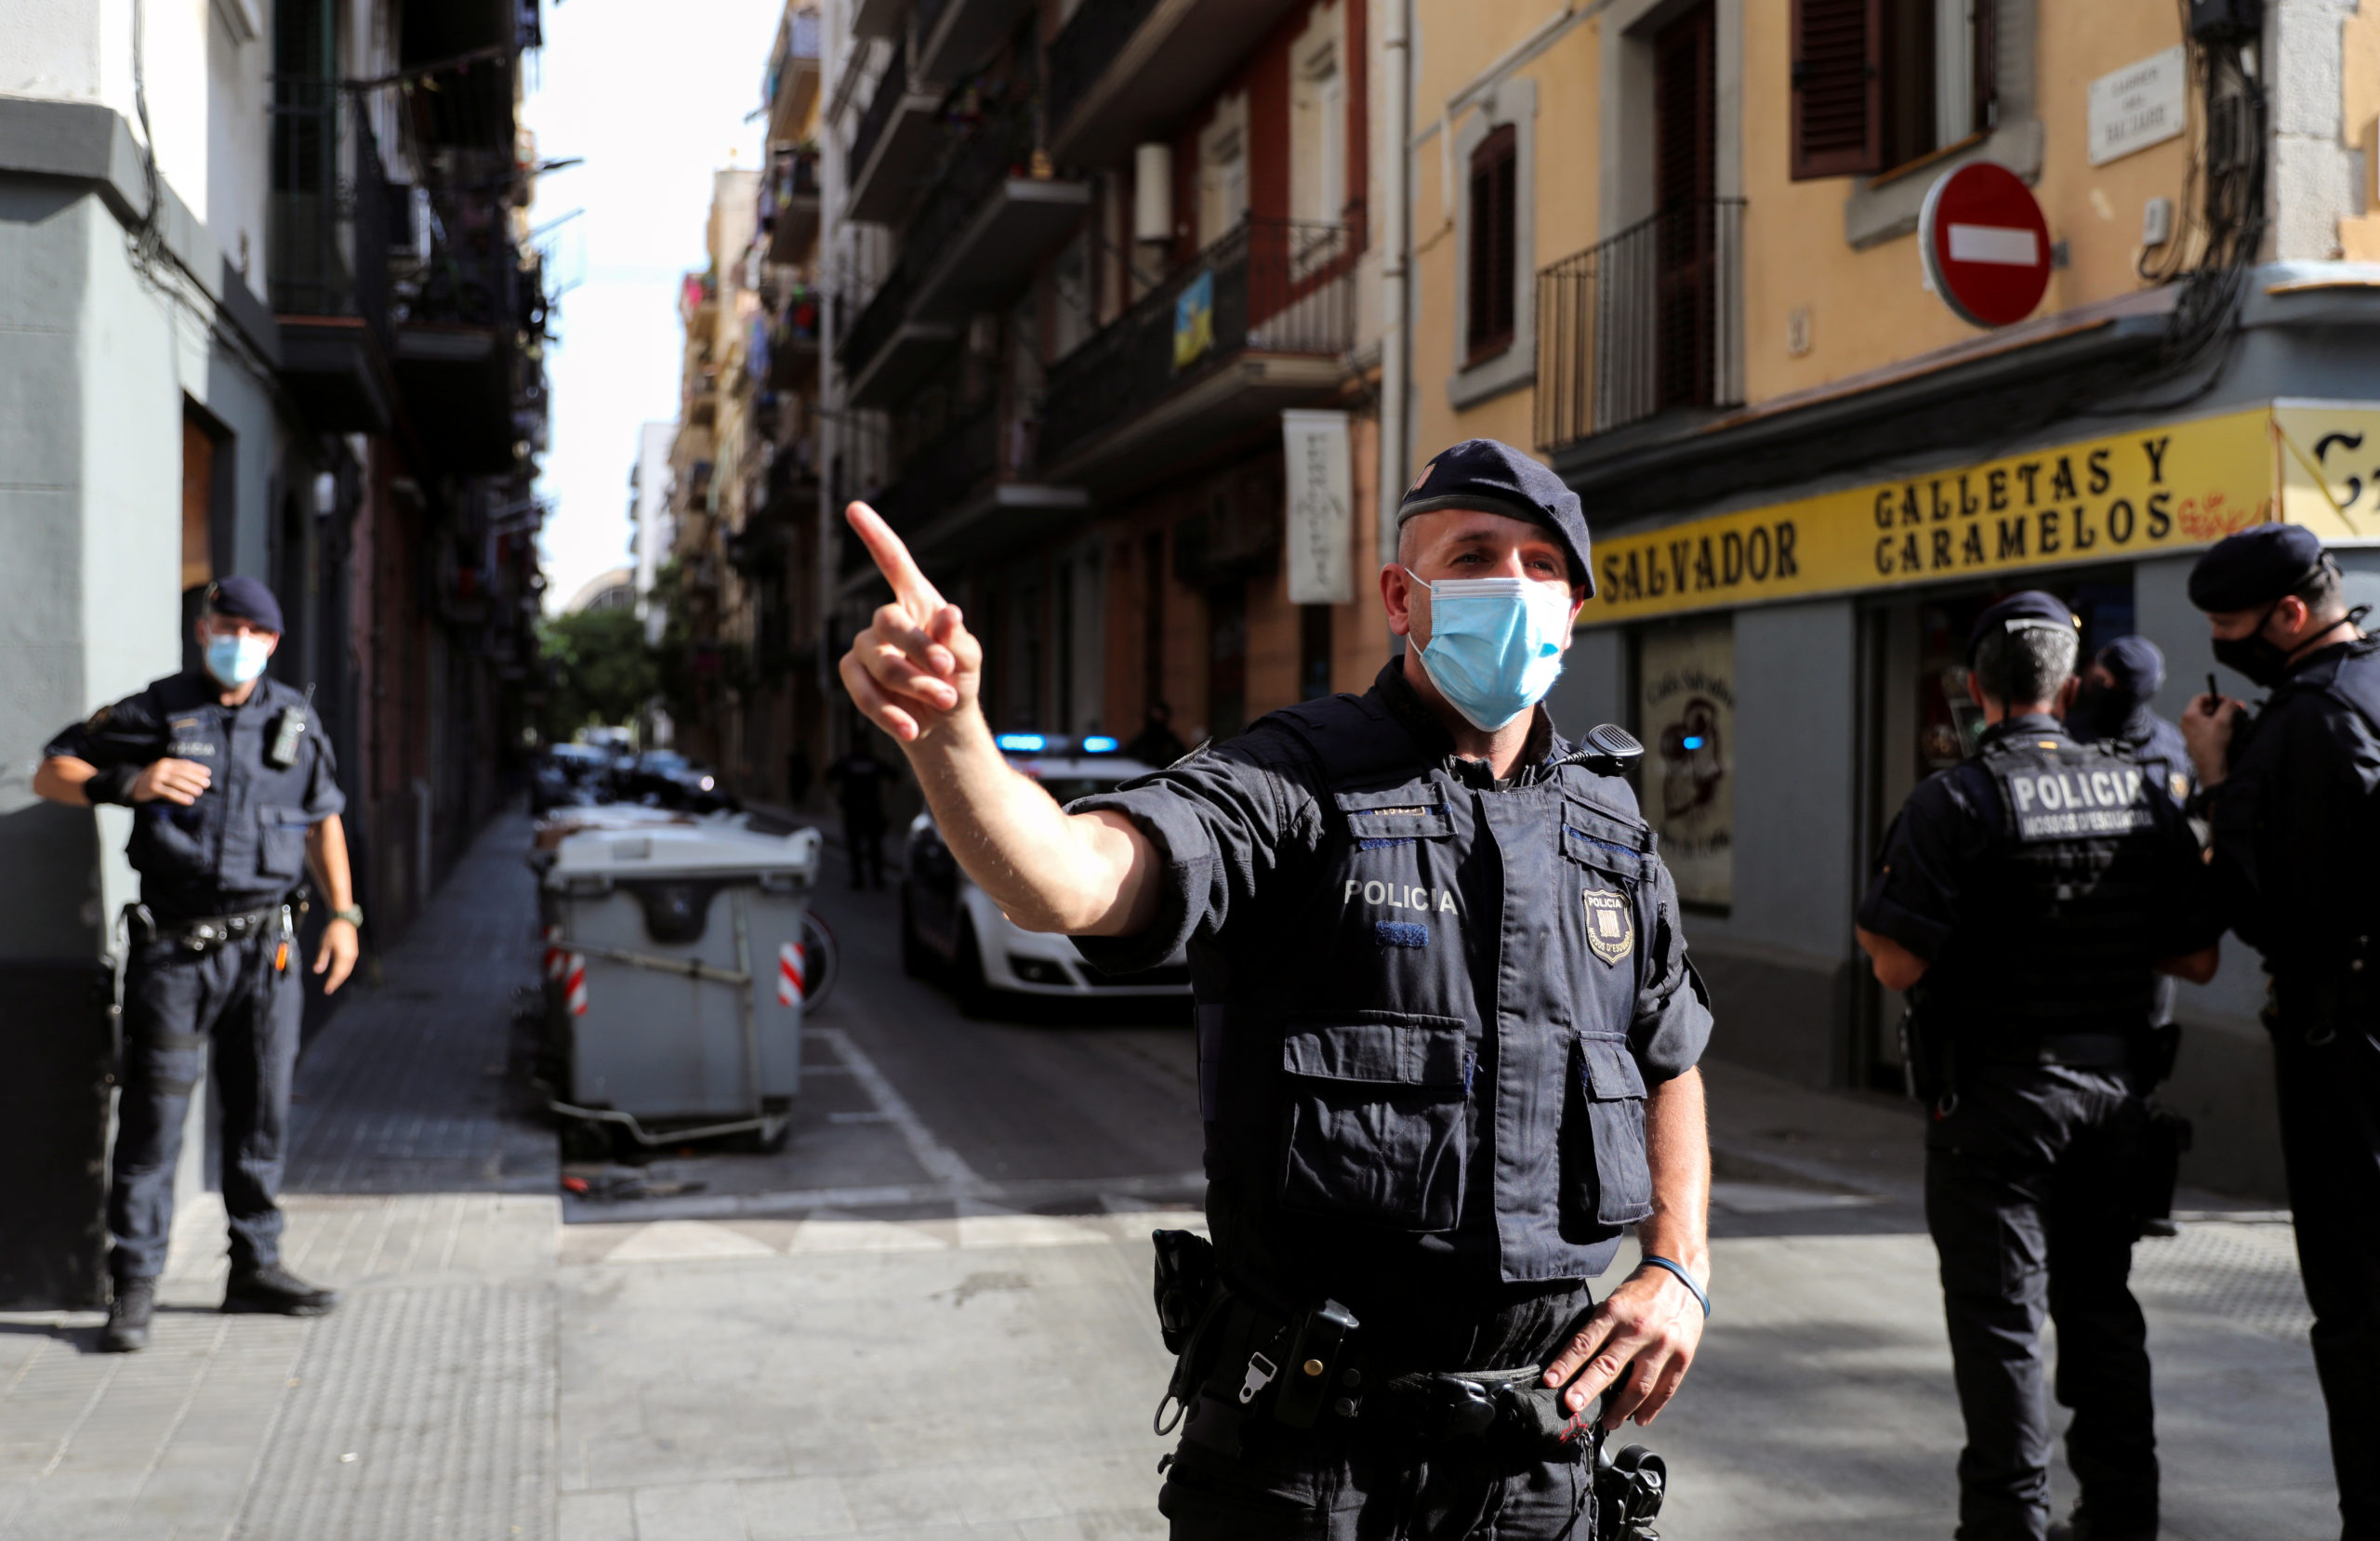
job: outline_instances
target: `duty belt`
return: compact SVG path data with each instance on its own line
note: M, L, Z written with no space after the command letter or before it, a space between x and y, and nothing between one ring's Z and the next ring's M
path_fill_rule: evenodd
M144 904L129 906L131 915L152 939L171 941L192 955L202 955L252 935L261 934L279 918L285 905L278 902L256 909L224 915L159 921Z
M1987 1043L1979 1047L1978 1060L1991 1065L2046 1066L2104 1070L2126 1068L2137 1055L2139 1035L2118 1033L2072 1033L2046 1034L2001 1047Z

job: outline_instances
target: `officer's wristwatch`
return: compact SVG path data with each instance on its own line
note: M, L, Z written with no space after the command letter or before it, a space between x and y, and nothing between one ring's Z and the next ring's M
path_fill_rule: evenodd
M331 910L331 919L342 920L360 930L363 927L364 912L359 904Z

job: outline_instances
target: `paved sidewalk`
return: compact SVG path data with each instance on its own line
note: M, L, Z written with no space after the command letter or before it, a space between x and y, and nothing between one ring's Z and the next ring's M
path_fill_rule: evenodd
M809 1111L788 1156L656 1163L655 1174L741 1174L682 1199L562 1209L552 1136L528 1106L511 1013L537 956L521 819L487 830L421 927L336 1017L302 1063L288 1243L292 1265L350 1292L341 1311L313 1323L219 1315L221 1213L210 1199L179 1218L155 1348L137 1357L92 1354L93 1315L0 1317L0 1541L234 1537L271 1541L739 1541L801 1536L1051 1541L1162 1536L1151 1412L1167 1370L1148 1319L1148 1230L1199 1221L1167 1140L1125 1147L1105 1172L1061 1173L1033 1120L1189 1121L1190 1035L1155 1028L1068 1034L924 1017L928 995L892 974L880 920L845 905L847 981L812 1024ZM1918 1205L1917 1122L1894 1102L1806 1092L1714 1064L1716 1316L1683 1400L1642 1438L1670 1458L1676 1494L1660 1528L1673 1541L1948 1535L1960 1438L1932 1258ZM2181 1238L2142 1246L2137 1270L2156 1355L2169 1536L2183 1541L2326 1541L2337 1529L2287 1224L2200 1195ZM1100 1057L1116 1106L970 1108L968 1090L998 1054L1021 1056L1056 1098L1069 1060Z

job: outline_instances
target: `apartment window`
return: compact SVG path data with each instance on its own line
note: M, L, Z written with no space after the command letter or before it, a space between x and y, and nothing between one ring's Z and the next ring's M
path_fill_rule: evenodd
M1792 176L1796 179L1881 173L1956 146L1992 126L1996 105L1994 0L1794 0L1792 18Z
M1346 99L1335 38L1326 38L1299 60L1292 89L1290 186L1290 215L1295 220L1333 223L1342 217L1347 200L1345 191Z
M1518 156L1516 129L1509 123L1494 129L1472 153L1469 177L1468 287L1465 333L1469 362L1474 362L1510 348L1515 332Z
M1247 99L1244 92L1223 100L1199 138L1198 213L1197 238L1201 249L1211 244L1238 224L1249 209L1247 143Z

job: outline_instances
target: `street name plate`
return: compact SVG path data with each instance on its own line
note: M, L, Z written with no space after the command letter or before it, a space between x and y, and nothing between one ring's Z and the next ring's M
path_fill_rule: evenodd
M2100 165L2182 135L2187 127L2187 90L2188 72L2185 48L2178 46L2093 80L2088 88L2089 163Z

